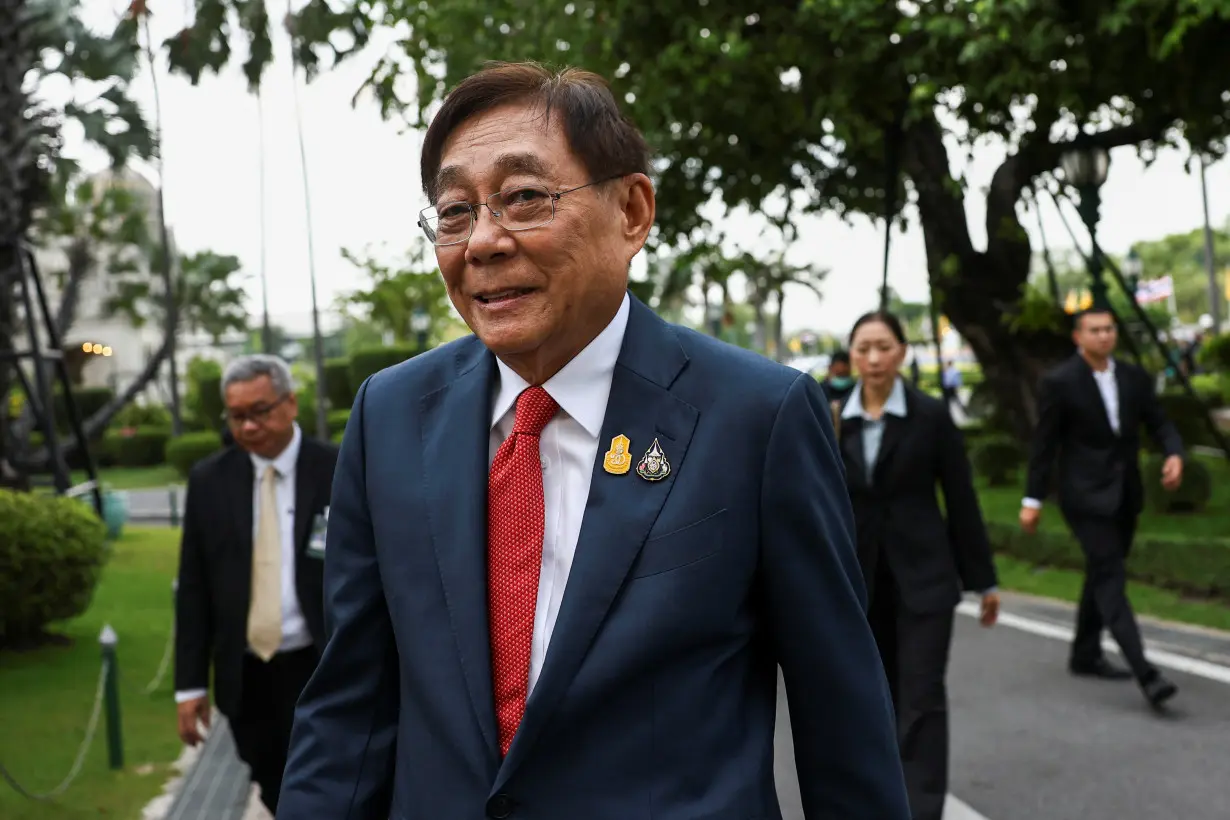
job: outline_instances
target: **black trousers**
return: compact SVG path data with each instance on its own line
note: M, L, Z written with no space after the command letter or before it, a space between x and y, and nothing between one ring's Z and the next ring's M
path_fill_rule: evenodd
M319 659L316 648L309 648L277 654L266 663L254 655L245 652L243 674L243 686L239 713L228 718L240 757L250 768L252 781L260 785L262 802L275 817L282 779L287 760L295 706Z
M869 611L869 619L883 662L896 714L899 748L913 820L941 820L948 787L949 728L946 677L955 613L953 609L930 613L912 613L902 606L896 583L886 563L881 561L877 569Z
M1139 681L1148 681L1156 672L1147 660L1137 623L1126 594L1126 563L1135 533L1137 518L1134 512L1124 510L1113 516L1095 516L1064 512L1065 519L1080 544L1086 558L1086 573L1076 620L1074 640L1071 649L1071 661L1075 664L1090 664L1102 658L1101 635L1103 628L1109 630L1133 673Z

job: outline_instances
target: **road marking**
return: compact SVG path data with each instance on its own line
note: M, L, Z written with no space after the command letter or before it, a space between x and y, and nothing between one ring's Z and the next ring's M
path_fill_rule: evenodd
M943 820L990 820L953 795L949 794L944 807Z
M1158 666L1230 685L1230 668L1203 660L1159 649L1147 649L1149 660ZM1074 629L1001 611L998 620L999 624L1043 637L1071 642ZM975 618L979 616L979 604L965 600L957 608L961 614ZM1119 654L1118 646L1109 638L1103 638L1103 648Z

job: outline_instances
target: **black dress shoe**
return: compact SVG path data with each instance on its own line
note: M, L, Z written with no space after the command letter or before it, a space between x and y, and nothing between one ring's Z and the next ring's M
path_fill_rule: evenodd
M1152 677L1141 684L1144 695L1153 707L1160 707L1177 693L1177 687L1158 673L1154 673Z
M1100 658L1095 661L1082 663L1070 662L1069 667L1070 671L1073 675L1098 678L1106 680L1127 680L1133 677L1131 672L1127 670L1112 664L1104 658Z

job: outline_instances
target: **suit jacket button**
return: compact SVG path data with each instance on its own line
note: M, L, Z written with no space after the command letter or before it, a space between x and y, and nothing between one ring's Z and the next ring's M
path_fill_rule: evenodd
M508 796L504 794L497 794L488 801L486 808L487 815L494 820L505 820L511 816L513 811L514 805L513 800Z

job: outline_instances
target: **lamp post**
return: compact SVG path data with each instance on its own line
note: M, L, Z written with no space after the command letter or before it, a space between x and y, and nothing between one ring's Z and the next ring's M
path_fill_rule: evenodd
M1075 147L1065 152L1060 159L1066 180L1080 193L1079 213L1091 236L1091 253L1089 259L1089 269L1091 280L1092 308L1105 309L1109 306L1103 274L1102 262L1096 238L1096 229L1099 218L1100 198L1100 187L1105 183L1109 168L1110 157L1108 151L1100 146L1082 145L1078 142Z
M721 334L721 330L723 314L723 309L720 303L710 303L707 308L706 314L706 318L709 324L711 333L715 338L719 338Z
M1143 264L1135 248L1132 247L1124 261L1122 267L1124 278L1130 290L1129 297L1132 302L1136 302L1140 284L1142 280Z
M417 348L418 354L426 351L428 334L431 326L431 320L429 314L420 306L415 306L410 320L411 330L416 334Z

